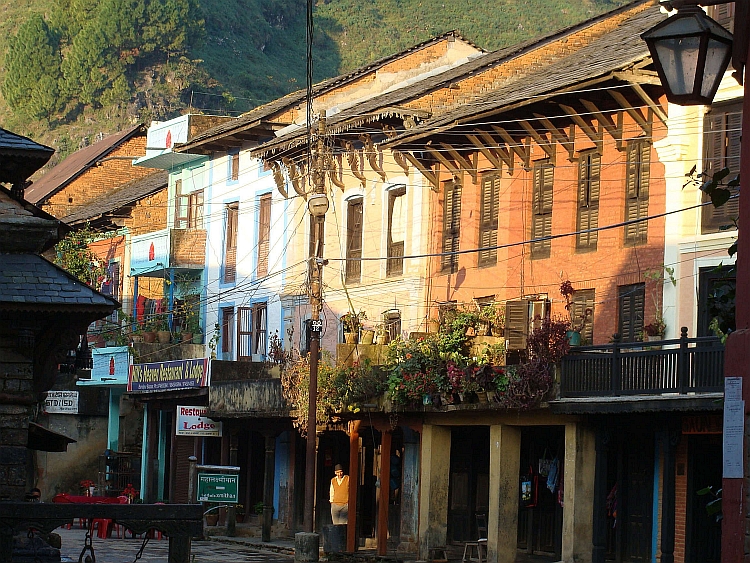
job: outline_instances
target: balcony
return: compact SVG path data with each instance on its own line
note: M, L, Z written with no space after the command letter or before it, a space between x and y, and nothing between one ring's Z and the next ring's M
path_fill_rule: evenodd
M289 408L283 400L281 383L277 368L269 369L265 363L256 362L212 360L208 410L210 416L217 418L249 417L266 418L289 418Z
M560 398L556 403L564 403L566 399L616 399L621 402L629 399L643 401L652 398L688 398L692 400L723 393L724 379L724 347L716 337L687 338L685 330L682 338L648 343L614 343L606 345L577 347L561 361Z

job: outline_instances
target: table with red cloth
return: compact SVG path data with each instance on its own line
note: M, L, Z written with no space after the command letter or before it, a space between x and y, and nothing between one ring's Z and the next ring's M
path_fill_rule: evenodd
M61 493L54 496L52 500L53 503L91 504L119 504L123 502L117 497L113 497L86 495L72 495L65 493ZM97 528L97 536L100 538L107 538L111 536L114 525L112 519L97 519L92 520L91 525Z

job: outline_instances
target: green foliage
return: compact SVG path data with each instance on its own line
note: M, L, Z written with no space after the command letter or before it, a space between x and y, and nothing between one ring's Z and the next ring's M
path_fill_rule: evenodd
M98 257L87 246L98 238L87 224L83 229L72 231L62 240L55 247L56 254L54 263L93 288L99 289L106 273L105 266L101 264Z

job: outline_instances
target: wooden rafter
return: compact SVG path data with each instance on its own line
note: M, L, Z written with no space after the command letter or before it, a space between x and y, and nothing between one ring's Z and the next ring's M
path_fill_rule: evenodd
M282 162L286 167L289 172L290 180L296 193L305 199L308 199L304 189L304 174L302 168L289 158L285 157L282 158Z
M370 135L368 134L364 134L359 137L364 145L364 154L373 171L377 173L381 177L382 181L387 181L387 176L378 161L378 151L377 151Z
M493 147L489 147L484 143L481 142L476 135L471 134L467 134L466 137L485 157L490 163L493 168L500 171L502 167L502 161Z
M273 177L276 185L279 192L285 199L288 198L288 193L286 189L286 185L280 165L278 161L272 160L270 163L272 170Z
M601 154L603 151L603 125L599 124L596 130L593 125L586 122L580 114L580 113L570 106L561 103L557 104L589 138L593 142L596 147L596 150Z
M610 95L616 100L631 117L643 130L647 136L651 136L651 123L648 118L643 116L638 109L634 108L630 102L625 97L622 93L614 90L609 90ZM650 111L649 116L650 118L651 113Z
M437 174L429 167L426 166L410 152L406 152L402 155L416 168L417 168L420 172L429 182L433 191L437 192L439 187Z
M512 175L514 171L514 158L515 152L504 149L500 144L488 131L480 131L479 133L482 138L492 149L506 165L508 169L508 174Z
M520 120L520 124L547 155L553 164L555 163L556 150L553 141L547 138L546 133L543 137L527 120Z
M568 158L570 161L574 160L575 146L575 135L574 126L571 126L571 129L568 134L561 130L556 126L546 117L540 114L533 114L540 122L551 134L554 139L568 152Z
M616 142L616 146L618 150L624 150L623 136L624 120L622 111L617 111L615 117L614 121L595 105L597 104L581 98L581 102L587 110L596 118L598 122L612 137Z
M363 162L359 155L360 151L356 149L351 141L347 141L345 145L347 153L347 157L348 163L354 176L359 179L362 186L364 189L366 186L366 177L362 174L361 169Z
M654 113L665 126L667 119L667 115L659 103L654 100L643 88L640 84L631 84L631 86L634 91L640 98Z
M426 147L427 152L429 152L439 163L443 164L446 168L452 175L456 177L460 177L460 164L456 165L448 159L437 149L433 147Z
M444 148L453 158L456 163L470 174L475 184L477 183L477 175L476 164L472 164L472 162L461 154L451 145L441 142L440 146Z
M492 128L495 132L499 134L507 144L510 150L514 152L520 159L526 170L530 170L530 146L515 139L503 128L493 125Z

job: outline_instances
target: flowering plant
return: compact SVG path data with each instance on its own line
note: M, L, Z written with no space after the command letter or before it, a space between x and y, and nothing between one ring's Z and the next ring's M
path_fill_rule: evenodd
M125 489L123 490L122 495L126 496L131 500L136 497L138 496L138 491L134 488L132 484L129 483Z
M644 326L643 329L644 333L649 336L660 336L664 334L666 330L666 324L661 318L657 318L654 322Z
M95 484L92 480L88 479L83 479L85 480L80 481L79 485L84 492L89 492L91 487L95 486Z

